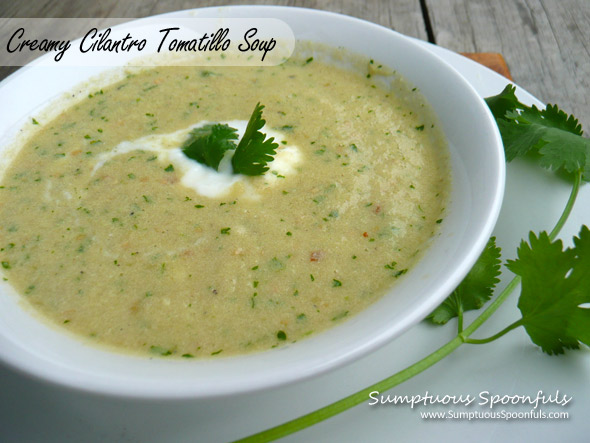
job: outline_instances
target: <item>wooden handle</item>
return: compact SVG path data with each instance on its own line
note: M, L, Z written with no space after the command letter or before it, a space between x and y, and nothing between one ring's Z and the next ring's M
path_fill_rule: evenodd
M497 53L492 53L486 52L484 53L461 53L462 55L471 59L491 69L507 78L513 82L509 69L505 60L501 54Z

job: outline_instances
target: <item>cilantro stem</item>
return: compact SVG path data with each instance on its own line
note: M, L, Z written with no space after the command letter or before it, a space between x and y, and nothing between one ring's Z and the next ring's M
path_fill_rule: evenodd
M582 177L582 170L580 169L575 173L573 186L568 200L564 209L558 221L552 231L550 232L549 237L551 241L555 240L560 231L568 218L573 208L575 201L577 197Z
M468 339L468 337L484 323L499 307L520 283L522 277L518 276L515 276L504 289L490 304L459 336L465 343Z
M474 344L482 344L489 343L501 337L512 330L522 325L523 319L521 318L508 326L501 331L496 334L485 339L475 339L465 338L464 341L465 343Z
M459 301L458 305L457 326L458 331L457 334L461 334L461 333L463 330L463 307L461 303Z
M494 300L488 306L466 329L462 331L463 321L462 308L459 309L458 322L459 333L451 340L424 358L389 377L351 395L317 410L272 428L239 440L237 442L263 442L272 441L294 433L341 413L367 400L370 393L374 391L383 392L389 390L429 368L450 354L464 343L486 343L494 340L521 325L521 319L513 323L498 333L486 339L470 339L469 336L475 332L500 306L521 282L521 276L515 276ZM549 235L550 239L554 240L562 228L570 214L577 197L582 175L581 170L576 173L573 186L570 195L562 213L555 226Z
M456 337L423 359L389 377L351 395L317 410L290 421L283 424L239 440L236 442L266 442L278 439L299 431L334 416L363 402L369 398L369 394L374 391L383 392L392 388L400 384L427 369L448 355L463 344L463 340L457 335Z

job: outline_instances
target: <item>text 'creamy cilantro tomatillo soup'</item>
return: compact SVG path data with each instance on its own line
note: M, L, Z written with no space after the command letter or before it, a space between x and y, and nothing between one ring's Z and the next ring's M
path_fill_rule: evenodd
M98 88L52 120L31 120L36 129L4 172L0 192L0 257L4 276L23 298L51 322L100 344L135 353L199 357L245 353L295 342L348 319L381 297L417 260L442 220L450 183L446 145L420 94L373 61L365 60L363 69L337 67L317 56L292 59L277 67L161 67L134 71L116 84ZM273 144L266 166L246 163ZM255 165L264 175L234 174ZM198 157L213 158L213 168ZM249 137L241 154L240 140Z

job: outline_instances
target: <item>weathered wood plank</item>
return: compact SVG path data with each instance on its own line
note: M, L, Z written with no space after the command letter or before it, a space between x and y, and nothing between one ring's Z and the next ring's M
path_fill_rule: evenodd
M501 52L505 57L515 82L546 102L559 104L564 110L577 116L584 127L590 131L590 32L590 3L586 0L517 0L513 1L463 0L428 0L427 4L435 38L437 44L458 52Z
M197 2L193 0L104 0L97 2L90 2L86 0L24 0L11 2L7 1L0 2L0 17L18 17L22 18L33 17L106 17L137 18L174 11L199 7L246 4L269 4L313 8L350 15L388 27L405 34L422 39L427 39L419 0L370 0L366 1L350 0L201 0ZM0 67L0 80L15 71L16 67Z
M12 2L6 1L0 2L0 17L144 17L149 15L199 7L248 4L265 4L293 6L320 9L350 15L377 23L414 37L426 39L426 35L419 0L369 0L365 1L351 0L184 0L104 0L96 2L90 2L86 0L47 0L41 1L25 0Z

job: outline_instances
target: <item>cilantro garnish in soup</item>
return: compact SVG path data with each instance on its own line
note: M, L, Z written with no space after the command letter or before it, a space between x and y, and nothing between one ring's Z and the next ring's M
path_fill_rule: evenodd
M51 121L35 117L36 129L3 174L0 192L0 256L4 275L28 303L50 321L93 342L126 352L194 358L248 353L292 343L345 321L384 295L415 264L442 222L450 181L446 144L420 93L368 61L361 70L323 62L321 53L312 57L294 58L277 67L161 67L137 70L115 84L99 87Z

